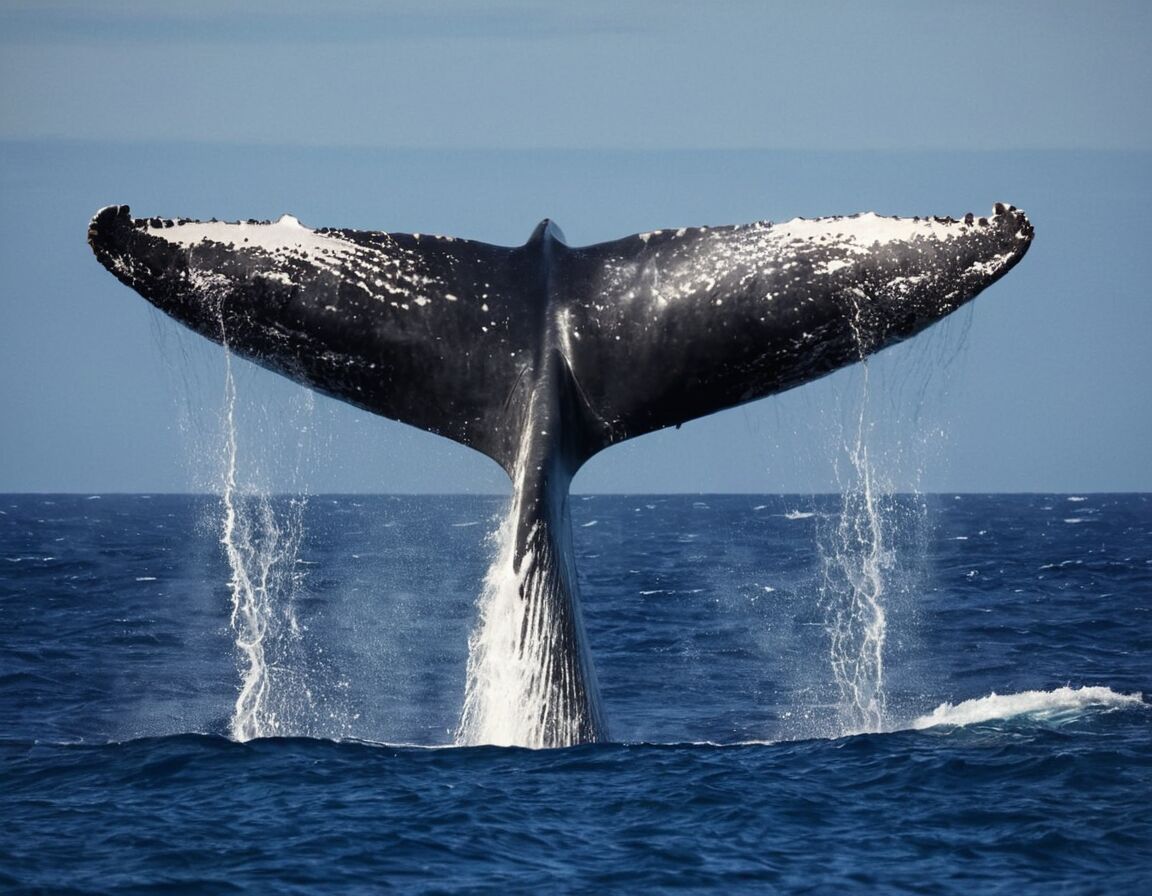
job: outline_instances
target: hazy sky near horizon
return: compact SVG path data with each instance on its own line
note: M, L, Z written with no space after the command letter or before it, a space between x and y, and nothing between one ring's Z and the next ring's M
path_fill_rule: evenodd
M1152 6L1142 2L795 3L639 3L287 2L166 4L12 0L0 6L0 371L0 491L155 491L210 487L220 400L220 350L187 336L101 270L83 242L87 218L104 203L129 202L137 213L232 218L297 214L306 224L455 233L498 243L520 243L542 216L556 217L572 243L592 242L647 228L858 212L963 214L1005 199L1028 209L1037 227L1037 244L1022 265L946 328L876 360L869 384L870 413L897 483L937 490L1152 490L1151 314L1145 216L1152 193ZM833 468L862 388L859 371L613 449L591 463L575 484L589 491L814 491L838 486ZM442 440L323 401L301 410L299 390L244 364L242 376L252 441L295 470L295 429L324 432L307 450L305 484L319 491L486 491L506 487L492 463Z
M585 0L569 3L427 0L240 3L206 0L191 4L73 0L9 0L0 12L0 136L112 140L184 140L281 145L438 148L815 149L1152 149L1152 122L1145 109L1152 80L1152 6L1142 2L1033 0L927 3L910 0L865 3L831 0L790 3L732 0L703 4L690 0Z

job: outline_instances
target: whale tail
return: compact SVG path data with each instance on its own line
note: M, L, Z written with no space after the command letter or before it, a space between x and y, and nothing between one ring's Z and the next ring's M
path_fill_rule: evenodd
M493 458L514 479L516 528L511 559L525 613L521 641L551 645L535 658L543 702L539 745L562 745L605 736L582 640L567 509L567 483L586 460L611 444L801 385L914 335L964 304L1013 268L1030 246L1034 229L1021 211L998 204L986 218L889 218L872 214L726 227L654 231L588 247L568 247L556 226L545 220L522 247L501 247L450 237L307 228L288 215L272 223L133 219L127 206L108 207L94 216L87 236L101 264L176 320L267 368L355 406L453 439Z

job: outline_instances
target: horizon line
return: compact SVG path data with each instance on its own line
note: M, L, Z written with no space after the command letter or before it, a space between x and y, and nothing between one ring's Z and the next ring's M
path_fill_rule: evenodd
M843 155L924 155L1067 154L1140 155L1152 154L1152 146L1026 145L996 147L982 146L866 146L851 148L804 145L773 145L691 146L584 145L574 146L558 144L473 145L358 143L336 142L290 142L267 140L167 136L86 136L55 134L29 134L17 135L0 133L0 144L50 143L118 147L130 145L152 145L252 149L256 148L304 151L327 151L468 154L562 153L648 155L762 153Z

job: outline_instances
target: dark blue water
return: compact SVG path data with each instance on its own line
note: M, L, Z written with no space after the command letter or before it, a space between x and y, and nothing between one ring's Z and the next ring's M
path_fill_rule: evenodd
M575 498L572 510L588 632L614 743L552 751L452 746L464 690L469 635L502 501L475 497L311 497L301 514L301 537L282 551L277 630L269 640L270 724L285 737L231 740L231 715L245 667L230 626L231 596L216 499L166 496L2 496L0 504L0 888L7 892L227 892L688 891L1080 893L1146 892L1152 877L1152 707L1130 695L1152 693L1152 496L964 496L895 501L885 510L883 719L863 734L835 681L829 625L838 597L822 573L835 558L837 498L743 496Z

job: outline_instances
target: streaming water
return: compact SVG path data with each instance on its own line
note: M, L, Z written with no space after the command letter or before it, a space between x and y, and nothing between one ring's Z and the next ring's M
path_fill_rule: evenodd
M478 604L478 620L470 638L464 701L454 740L462 744L488 743L540 747L566 745L605 736L593 669L585 645L565 514L545 515L516 564L517 534L523 497L519 493L492 539L492 559ZM232 356L225 345L224 449L221 485L221 540L230 568L231 619L241 679L230 728L236 740L287 735L342 736L351 713L334 695L333 674L307 645L298 611L300 594L306 593L301 554L307 500L303 493L280 499L242 473L238 394ZM886 730L892 726L886 682L886 653L891 601L908 587L897 543L909 509L897 499L885 471L890 453L875 441L869 362L859 365L860 389L848 423L840 431L846 465L841 470L842 512L817 530L821 559L817 588L828 641L828 664L836 695L836 733ZM297 390L297 395L312 408L312 392Z
M231 721L232 736L239 741L295 733L289 726L299 694L285 691L284 674L289 668L274 662L288 652L289 642L300 639L301 629L294 608L294 599L303 582L297 564L303 532L304 497L288 499L287 506L278 513L268 493L244 490L238 483L237 393L231 353L225 348L224 469L221 497L223 512L221 539L231 571L229 583L232 602L231 624L240 658L242 681Z
M825 612L830 649L829 660L839 695L840 720L843 731L878 731L886 726L887 712L884 676L884 654L887 624L884 601L894 560L887 530L895 510L889 493L883 488L869 449L868 402L869 367L865 362L862 377L862 394L846 453L851 468L849 484L842 491L842 508L835 526L821 533L821 604Z
M820 558L819 593L829 645L829 664L837 695L838 734L887 730L896 722L890 711L886 678L888 639L892 610L910 602L926 547L924 540L925 507L918 493L922 461L943 431L925 424L923 408L940 403L933 390L942 382L938 372L951 361L963 339L964 329L950 333L948 327L935 328L936 345L924 340L896 365L886 365L892 354L875 360L864 357L859 308L853 324L862 359L851 373L859 384L842 395L848 409L838 425L836 475L842 502L839 516L817 528ZM876 367L898 371L895 381L872 382ZM898 495L897 477L908 494Z
M537 723L539 716L526 710L543 699L537 692L538 645L528 645L525 650L520 643L520 634L525 628L526 603L520 597L520 577L513 567L517 515L514 501L506 517L490 538L493 560L487 572L479 602L479 619L470 637L465 698L456 737L458 744L493 744L539 746L544 736Z
M223 405L218 417L219 449L203 455L219 457L219 466L208 478L220 495L220 516L216 522L229 571L230 626L234 638L239 676L238 691L230 723L231 735L238 741L275 736L339 736L346 732L348 713L341 701L339 683L316 644L310 643L299 610L306 588L308 566L303 557L308 490L302 486L302 472L308 465L315 400L311 390L292 389L286 404L256 388L246 404L241 398L235 359L229 348L222 313L219 318L224 357ZM270 482L291 486L287 495L275 494Z

